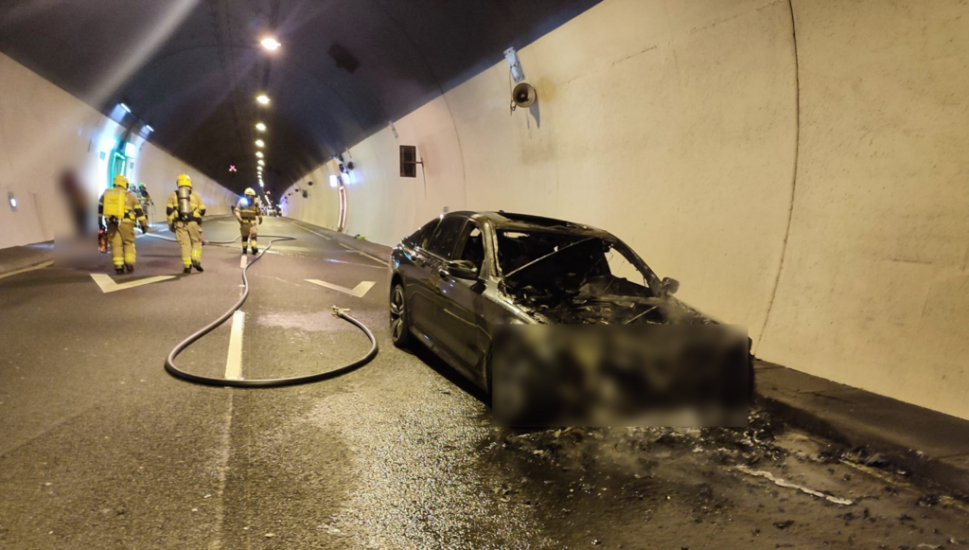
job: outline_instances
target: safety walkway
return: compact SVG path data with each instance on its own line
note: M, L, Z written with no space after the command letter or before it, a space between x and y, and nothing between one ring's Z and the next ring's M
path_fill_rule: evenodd
M22 272L39 266L48 265L54 260L54 245L52 241L42 243L4 248L0 248L0 277Z
M758 397L763 405L789 423L832 440L862 454L874 463L892 465L916 477L945 484L969 496L969 422L961 419L770 363L758 361L756 367Z

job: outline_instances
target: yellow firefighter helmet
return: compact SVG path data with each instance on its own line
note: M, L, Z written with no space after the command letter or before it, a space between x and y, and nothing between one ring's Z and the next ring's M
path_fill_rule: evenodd
M256 193L253 188L247 188L246 190L245 188L244 194L248 196L256 196Z
M113 186L122 188L127 189L129 183L127 178L123 175L118 175L114 176L113 182Z
M192 183L191 179L187 174L182 174L177 177L177 186L182 187L186 186L191 187Z

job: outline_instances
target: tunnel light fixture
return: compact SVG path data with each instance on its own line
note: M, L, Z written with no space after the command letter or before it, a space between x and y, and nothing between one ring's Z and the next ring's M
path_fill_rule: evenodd
M259 139L258 138L255 142L255 144L256 146L261 148L265 146L265 142L263 140Z
M119 105L123 110L130 114L132 112L129 106L122 102Z
M260 122L255 125L256 129L262 132L265 132L267 128L265 124L261 122Z
M270 102L270 98L265 94L261 94L256 97L256 101L262 105L268 105Z
M273 51L277 50L281 45L274 37L269 36L262 39L260 43L265 50Z
M13 192L8 192L8 202L12 212L17 212L18 202Z
M147 133L151 133L155 131L154 130L153 127L149 125L145 125L145 127L144 128Z
M260 187L264 187L264 184L261 180L259 183Z
M259 158L263 158L264 155L263 154L261 151L257 151L256 153L256 157Z
M258 165L263 166L265 165L265 163L263 159L259 159L257 162Z

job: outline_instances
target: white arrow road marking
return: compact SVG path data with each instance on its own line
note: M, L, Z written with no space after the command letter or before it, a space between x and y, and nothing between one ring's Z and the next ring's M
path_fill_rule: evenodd
M120 284L115 282L109 275L92 273L91 276L101 289L103 293L109 293L132 288L175 278L175 276L155 276Z
M306 281L317 285L344 293L349 294L358 298L362 298L376 283L372 281L362 281L352 290L347 288L323 281L314 279L307 279Z
M243 337L245 317L245 313L241 311L236 311L233 315L225 374L225 379L236 380L242 380L242 369Z
M248 262L248 258L244 255L242 257L241 255L240 268L244 268L247 266Z

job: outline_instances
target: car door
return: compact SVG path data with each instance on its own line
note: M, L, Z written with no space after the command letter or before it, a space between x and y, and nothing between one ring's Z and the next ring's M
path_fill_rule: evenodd
M427 281L429 273L425 268L427 256L426 247L440 222L440 218L435 218L420 228L413 234L402 240L400 254L400 263L394 266L403 279L406 305L412 326L417 327L416 317L419 310L427 310Z
M441 326L444 321L441 309L441 278L438 272L445 267L446 258L449 257L462 233L468 218L457 216L445 216L438 225L424 247L417 252L421 264L408 284L413 293L408 297L408 304L412 313L411 321L418 330L431 340L429 344L433 347L438 346L443 336Z
M473 377L482 377L480 366L490 337L481 321L481 313L485 306L482 294L485 287L482 280L456 278L445 269L438 271L437 275L439 279L441 320L443 329L440 342L456 362ZM464 227L454 250L447 260L463 260L471 262L477 268L480 277L485 259L483 227L472 219Z

